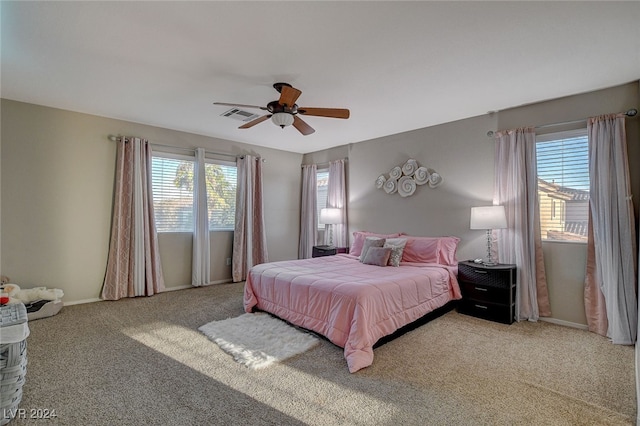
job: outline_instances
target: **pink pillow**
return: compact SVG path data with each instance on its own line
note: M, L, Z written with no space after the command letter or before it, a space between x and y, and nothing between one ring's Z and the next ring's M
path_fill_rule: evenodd
M445 265L454 266L458 264L456 256L457 245L460 239L456 237L416 237L403 235L403 238L407 238L407 242L403 253L402 262L432 263L437 263Z
M440 244L441 242L440 248L439 255L440 253L439 263L451 266L456 266L458 262L456 255L457 248L460 238L456 237L448 236L450 237L440 237Z
M365 239L369 236L371 237L386 238L396 238L400 236L400 233L388 234L380 234L364 231L354 231L353 234L354 240L350 247L349 254L356 256L360 256Z

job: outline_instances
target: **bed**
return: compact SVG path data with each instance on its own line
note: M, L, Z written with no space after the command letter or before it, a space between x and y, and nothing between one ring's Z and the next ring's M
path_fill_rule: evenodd
M249 271L244 290L244 308L246 312L259 310L271 313L295 325L319 333L338 346L343 348L349 371L352 373L373 364L373 346L377 341L453 300L461 299L461 295L457 280L456 237L414 237L397 234L354 233L354 241L349 253L308 259L273 262L255 266ZM373 254L382 256L377 259Z

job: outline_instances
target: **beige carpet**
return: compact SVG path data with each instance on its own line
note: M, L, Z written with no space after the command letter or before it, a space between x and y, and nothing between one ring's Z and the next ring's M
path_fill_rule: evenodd
M579 425L634 424L636 416L633 348L613 345L591 333L544 323L519 323L508 326L464 316L452 311L374 350L374 365L350 375L341 350L323 339L315 348L288 360L254 372L239 364L197 330L204 323L242 315L242 284L229 284L171 292L151 297L64 307L57 316L30 322L27 381L21 406L29 417L31 409L55 410L55 420L15 419L10 425L36 424L63 425L339 425Z

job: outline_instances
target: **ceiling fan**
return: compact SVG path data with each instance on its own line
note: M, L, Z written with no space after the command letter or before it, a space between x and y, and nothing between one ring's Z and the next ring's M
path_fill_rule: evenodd
M302 92L287 83L278 82L272 85L280 94L280 99L269 102L266 107L251 105L232 103L214 102L215 105L220 105L249 108L256 108L270 112L239 127L239 129L248 129L270 118L274 123L282 128L292 125L303 135L309 135L316 131L297 115L315 116L348 119L350 114L349 109L306 107L300 107L295 103Z

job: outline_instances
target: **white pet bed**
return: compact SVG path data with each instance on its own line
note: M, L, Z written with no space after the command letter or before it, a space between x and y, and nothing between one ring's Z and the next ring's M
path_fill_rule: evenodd
M28 312L27 316L29 321L30 321L55 315L62 309L63 305L62 300L58 300L50 301L44 304L39 310L32 312Z

